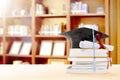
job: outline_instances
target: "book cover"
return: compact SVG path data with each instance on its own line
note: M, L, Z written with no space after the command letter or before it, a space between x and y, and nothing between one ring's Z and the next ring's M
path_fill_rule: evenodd
M54 41L53 54L51 55L56 56L64 56L65 52L65 41Z
M31 42L24 42L21 49L19 54L22 55L29 55L31 50L32 44Z
M84 49L76 48L72 48L71 47L69 56L93 56L94 52L94 49ZM99 56L106 57L108 56L107 52L108 54L108 50L106 49L95 49L95 56Z
M42 40L41 42L40 53L38 54L43 55L45 55L50 56L52 52L53 41L51 40Z
M111 58L68 58L69 61L76 61L87 62L91 62L95 61L99 62L106 61L110 61Z
M91 69L87 68L89 69L84 69L72 68L72 66L68 66L70 67L67 67L66 72L69 73L106 73L107 71L107 69Z
M19 52L21 48L22 42L20 41L14 41L10 49L9 55L10 54L19 54Z
M67 60L65 59L48 59L48 64L66 64L67 62Z

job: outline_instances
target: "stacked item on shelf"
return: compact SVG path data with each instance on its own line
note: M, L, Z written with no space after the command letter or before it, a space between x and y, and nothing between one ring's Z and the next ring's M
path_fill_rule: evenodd
M42 25L39 32L40 35L57 35L61 33L62 31L62 25L60 24L42 24Z

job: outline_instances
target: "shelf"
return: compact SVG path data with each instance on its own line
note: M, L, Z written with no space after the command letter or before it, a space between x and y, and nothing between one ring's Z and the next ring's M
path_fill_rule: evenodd
M0 35L0 38L4 36L2 35Z
M6 18L31 18L33 16L29 15L23 16L20 15L16 16L18 15L14 16L6 16Z
M33 36L29 35L23 36L25 35L21 36L23 35L17 35L19 36L15 35L17 36L6 35L6 37L12 37L10 38L14 37L12 38L17 37L31 37Z
M61 38L65 38L61 35L37 35L34 37L39 38L41 37L48 38L46 37L51 38L56 38L54 37Z
M32 55L26 55L14 54L6 54L7 57L32 57Z
M4 15L0 15L0 18L4 18Z
M39 58L53 58L62 59L66 59L68 57L66 56L45 56L37 55L34 57Z
M46 63L48 59L63 59L67 61L68 56L69 54L69 50L71 46L71 40L67 39L65 36L56 34L60 33L75 29L81 24L89 25L94 24L98 26L100 31L109 35L109 10L109 0L94 0L94 2L93 2L89 0L29 0L31 1L23 0L14 0L13 2L9 2L9 3L10 4L6 5L7 11L6 9L2 17L0 14L0 25L3 29L3 34L0 35L0 40L3 45L3 50L6 50L4 54L0 54L1 60L4 64L10 64L15 60L19 59L20 60L26 61L26 59L32 64L40 63L45 64L44 61L44 59ZM54 55L47 56L43 56L39 54L39 53L41 49L41 45L43 40L51 40L52 42L52 47L55 47L55 45L54 45L56 41L64 41L65 43L65 48L64 55L62 56L52 56ZM30 41L32 44L30 55L13 54L9 54L10 48L11 50L12 44L16 41L24 43ZM72 14L72 3L75 3L76 5L76 2L82 2L88 4L88 14ZM104 14L96 14L96 12L99 12L97 6L102 6L104 11ZM74 13L78 12L81 9L78 9L78 3L76 7L77 7L78 11L74 8L75 12L73 12ZM44 10L44 14L39 14L40 11ZM108 44L110 40L108 39L105 41L104 42ZM51 49L51 54L52 52L52 51L55 48ZM83 13L85 12L80 11ZM43 5L43 7L40 6Z
M98 17L101 16L99 17L104 17L106 15L104 14L97 14L93 13L90 13L86 14L72 14L70 15L74 17L75 16L79 16L84 17L82 16L87 17L96 17L94 16Z
M45 14L43 15L37 15L34 17L41 17L45 18L52 17L66 17L67 15L60 14L56 15L58 14L54 15L56 14L51 15L53 14Z
M3 56L3 54L0 54L0 56Z

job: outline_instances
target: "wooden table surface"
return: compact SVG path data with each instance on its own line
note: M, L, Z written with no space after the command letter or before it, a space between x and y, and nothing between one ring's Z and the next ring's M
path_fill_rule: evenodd
M106 72L108 73L102 74L70 74L66 73L66 68L70 65L0 65L0 80L120 80L120 65L114 65Z

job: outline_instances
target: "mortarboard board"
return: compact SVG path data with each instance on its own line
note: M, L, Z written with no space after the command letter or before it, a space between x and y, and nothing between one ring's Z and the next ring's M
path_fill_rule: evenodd
M95 37L95 39L96 39L100 42L100 46L102 46L103 48L103 46L100 41L100 39L104 39L108 37L109 36L101 32L94 30L94 34L93 31L93 29L83 27L81 28L80 28L69 31L61 33L61 35L62 35L69 39L70 41L71 39L72 48L79 48L79 42L82 41L86 40L89 41L93 42L93 33Z

